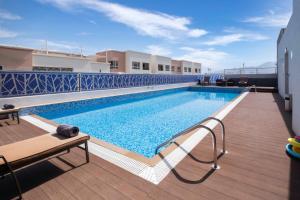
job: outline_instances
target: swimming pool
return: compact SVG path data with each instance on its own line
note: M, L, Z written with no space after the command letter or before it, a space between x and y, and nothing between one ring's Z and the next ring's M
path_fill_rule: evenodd
M215 89L193 88L187 88L173 89L160 91L126 95L96 99L72 102L43 106L34 107L28 111L55 122L59 124L70 124L79 127L81 131L101 140L144 156L151 159L155 154L155 148L160 144L170 138L177 133L189 127L211 115L222 108L226 104L239 96L242 91L239 89L232 89L228 90L222 89Z

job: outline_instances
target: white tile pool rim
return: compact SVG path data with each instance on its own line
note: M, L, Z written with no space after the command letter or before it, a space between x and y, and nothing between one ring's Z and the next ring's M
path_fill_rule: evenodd
M209 133L208 130L201 128L184 141L182 144L158 162L153 166L147 164L124 155L99 145L92 142L88 142L89 148L89 152L124 169L135 175L136 175L154 184L159 184L179 162L183 160L187 153L191 152L194 147L199 144L202 139ZM220 111L213 117L223 120L227 114L243 100L247 96L249 92L244 92L227 105ZM29 115L25 116L21 116L22 119L50 133L56 132L56 127L52 125L34 117ZM211 129L214 129L219 123L215 121L210 121L205 125Z

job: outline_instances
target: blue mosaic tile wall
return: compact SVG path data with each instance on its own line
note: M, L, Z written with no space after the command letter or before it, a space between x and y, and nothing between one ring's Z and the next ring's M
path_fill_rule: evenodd
M118 88L136 87L145 86L169 84L180 83L195 82L199 79L204 78L200 75L170 75L148 74L116 74L94 73L76 73L54 72L0 72L0 97L7 97L31 95L35 95L59 93L96 90Z

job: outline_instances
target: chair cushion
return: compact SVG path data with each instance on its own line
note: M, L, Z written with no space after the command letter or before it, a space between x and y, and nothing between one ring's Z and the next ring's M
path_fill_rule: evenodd
M40 157L44 157L51 156L52 152L54 155L57 151L65 149L70 146L83 143L91 138L87 135L81 133L76 136L71 138L66 138L61 136L57 134L46 134L32 138L17 142L1 146L0 147L0 155L3 155L13 168L15 168L14 165L18 165L18 167L24 163L24 165L30 163L30 161L37 161ZM0 166L4 164L4 160L0 159Z

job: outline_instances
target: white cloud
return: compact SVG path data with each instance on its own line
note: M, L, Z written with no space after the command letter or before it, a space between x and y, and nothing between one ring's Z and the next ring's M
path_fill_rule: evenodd
M48 50L53 51L59 51L71 53L80 53L80 45L76 44L77 43L72 43L64 41L55 41L47 40L47 46ZM32 39L31 41L31 45L34 49L35 48L43 50L46 50L46 40L40 39Z
M82 31L84 32L80 32L76 34L80 36L85 36L92 35L92 33L86 32Z
M191 20L186 17L181 17L158 12L144 10L130 7L115 3L108 2L99 0L84 0L80 1L64 0L38 0L44 3L49 3L58 7L65 10L70 10L77 7L84 8L96 11L104 14L108 17L113 21L120 23L132 28L140 34L143 35L160 38L164 38L173 40L182 37L199 37L207 33L204 29L194 29L189 27L191 24Z
M212 39L205 42L203 44L210 46L216 46L218 45L225 46L232 43L244 41L259 41L271 39L269 37L252 31L241 29L233 27L229 27L227 28L226 28L222 31L226 34L222 35L220 35L213 38Z
M246 18L246 19L242 21L246 23L251 23L256 24L260 26L271 27L286 27L288 23L291 16L291 14L290 12L282 13L278 14L271 10L270 12L265 15L261 16L257 16Z
M206 42L204 42L204 44L209 45L225 45L235 42L241 41L243 37L243 35L241 34L228 34L230 35L218 36L213 39Z
M220 51L213 49L198 49L190 47L181 47L180 49L184 51L185 53L181 56L180 56L175 59L183 60L187 60L196 62L200 62L205 67L211 67L215 68L224 67L223 65L222 67L222 62L230 56L228 53L221 51Z
M96 25L96 22L93 20L89 20L89 23Z
M200 37L208 33L207 32L207 31L200 29L192 29L194 30L190 30L188 33L188 36L192 37L196 37L194 38L199 37Z
M206 45L212 46L215 45L222 45L224 46L233 43L243 41L258 41L270 39L268 37L257 33L233 33L231 34L224 35L222 36L218 36L206 42L203 43Z
M157 45L149 45L146 47L146 51L151 54L156 55L169 56L172 52L171 53L170 49Z
M23 18L19 16L11 13L5 10L0 10L0 19L9 20L19 20Z
M0 27L0 38L14 38L19 35L17 34L19 33L17 33L13 31L7 30Z

